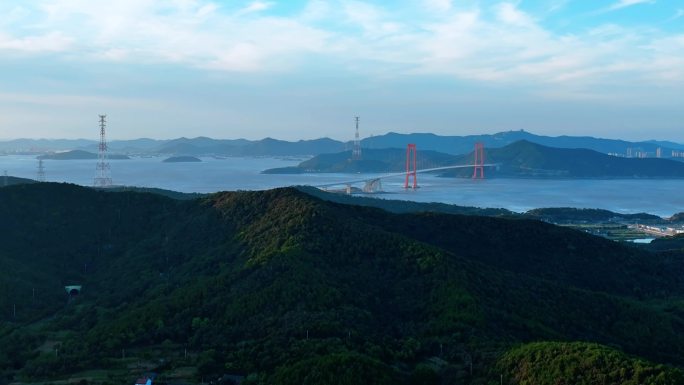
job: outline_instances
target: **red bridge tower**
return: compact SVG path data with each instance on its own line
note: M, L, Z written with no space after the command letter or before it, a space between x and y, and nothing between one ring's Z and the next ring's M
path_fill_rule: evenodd
M472 178L475 179L484 179L484 169L485 159L484 148L484 144L480 142L475 143L474 158L474 166Z
M405 189L409 189L409 180L411 175L413 178L413 183L412 188L415 189L417 188L417 163L416 161L417 157L417 153L416 144L408 144L406 152L406 170ZM412 154L412 159L410 158Z

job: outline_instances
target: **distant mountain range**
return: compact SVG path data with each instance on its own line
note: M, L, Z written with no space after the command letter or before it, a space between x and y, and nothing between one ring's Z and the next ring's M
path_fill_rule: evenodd
M548 137L531 134L524 131L510 131L497 134L456 137L447 137L430 134L389 134L365 139L361 160L351 161L351 152L346 144L327 138L289 142L268 138L258 141L238 140L219 140L203 137L159 141L151 139L113 141L110 145L110 159L126 159L124 153L195 157L216 155L227 156L314 156L294 167L264 170L264 173L287 174L315 172L369 173L402 172L406 166L406 151L404 145L410 141L418 146L418 169L473 164L472 148L476 142L484 143L487 162L497 165L486 170L487 176L550 178L684 178L684 162L654 157L657 149L665 156L684 149L684 145L670 142L633 142L585 137ZM17 140L10 142L0 142L0 151L48 151L46 146L54 143L55 148L72 145L82 147L75 150L53 153L43 153L42 159L96 159L96 142L60 140ZM471 168L442 171L443 176L467 176L473 172ZM629 150L635 155L647 153L652 156L643 159L606 155L612 153L619 156Z
M482 135L456 136L441 136L429 133L400 134L392 132L384 135L370 137L362 140L362 148L366 153L370 150L391 148L404 149L408 143L415 143L420 151L429 150L453 155L471 152L476 142L482 142L488 148L498 148L522 140L553 147L564 148L585 148L600 152L637 156L641 155L654 157L659 147L663 157L670 157L673 152L684 151L684 144L665 141L652 141L632 142L620 140L589 137L563 136L554 137L537 135L521 130ZM110 151L127 154L151 154L200 156L207 155L238 156L310 156L328 153L337 153L351 148L350 143L324 138L291 142L270 138L254 141L243 139L214 139L206 137L169 139L168 140L142 139L115 141L109 143ZM0 152L29 152L40 153L79 149L97 153L98 145L96 141L80 139L76 140L42 140L20 139L0 143Z
M586 149L553 148L523 140L499 148L486 148L485 152L486 162L497 166L487 168L486 174L509 177L556 178L684 178L684 163L667 159L646 158L642 159L612 156ZM264 173L278 174L316 172L364 173L397 172L405 171L406 154L404 150L397 149L365 150L363 160L355 161L350 160L352 154L348 151L335 154L322 154L301 163L298 166L265 170ZM423 169L457 165L473 165L473 154L453 155L432 151L423 151L418 153L417 169ZM472 176L472 167L442 171L442 176Z
M203 137L195 138L181 138L170 140L141 139L109 142L108 147L110 152L129 154L149 154L199 156L208 155L237 156L291 156L316 155L321 153L338 152L345 149L345 143L326 138L291 142L267 138L256 141L241 139L231 140L215 139ZM86 140L39 140L21 139L4 142L0 142L0 152L43 153L68 150L81 150L91 152L98 152L98 142Z
M604 153L626 154L630 148L633 155L637 157L637 153L647 153L654 157L658 148L660 148L664 157L671 155L672 150L679 151L684 150L684 145L672 142L656 141L631 142L622 140L597 138L585 136L561 136L555 137L538 135L522 130L517 131L509 131L492 134L461 136L443 136L427 133L401 134L391 132L385 135L367 138L362 141L362 147L367 148L405 148L407 143L413 143L417 145L419 151L423 149L453 154L461 154L471 152L476 142L482 142L486 147L497 148L522 140L557 148L584 148Z

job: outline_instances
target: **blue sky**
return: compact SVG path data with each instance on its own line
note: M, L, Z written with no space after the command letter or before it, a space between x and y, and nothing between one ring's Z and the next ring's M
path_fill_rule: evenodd
M25 138L98 138L97 114L108 113L110 139L146 137L163 138L203 136L256 139L268 136L285 139L328 137L350 139L353 135L353 116L360 115L362 136L396 132L433 132L450 136L523 129L545 135L587 135L631 139L666 139L684 142L684 0L556 0L542 1L400 0L395 1L323 0L280 1L124 0L105 2L86 0L0 1L0 139Z

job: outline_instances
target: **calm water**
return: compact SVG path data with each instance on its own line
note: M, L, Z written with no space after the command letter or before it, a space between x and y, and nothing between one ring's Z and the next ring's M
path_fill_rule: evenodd
M501 207L520 212L539 207L559 207L602 208L622 213L648 212L662 216L668 216L684 210L684 180L544 180L490 179L475 181L467 179L449 179L426 175L419 175L420 189L404 191L402 177L382 181L386 193L375 195L382 198L431 202L440 202L479 207ZM227 190L259 190L292 185L316 185L360 178L358 174L277 175L259 174L263 169L296 165L301 160L266 158L231 158L225 159L203 158L201 163L162 163L162 158L153 157L110 161L113 181L118 185L153 187L186 192L211 192ZM79 160L65 161L45 160L44 164L47 181L68 182L88 186L93 184L96 160ZM38 161L32 156L0 156L0 174L6 169L9 175L35 179Z

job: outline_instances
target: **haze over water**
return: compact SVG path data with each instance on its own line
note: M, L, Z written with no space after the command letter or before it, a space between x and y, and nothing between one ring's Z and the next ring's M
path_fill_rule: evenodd
M642 180L628 179L606 180L565 180L509 179L500 178L480 180L442 178L421 173L418 178L420 188L416 191L403 189L403 181L401 177L383 180L384 193L373 195L380 198L426 202L438 202L468 206L505 208L519 212L541 207L561 207L600 208L622 213L646 212L665 217L684 210L684 180ZM317 185L341 181L362 179L371 175L343 174L268 175L259 173L268 168L293 166L299 163L300 159L256 158L229 158L225 159L203 158L201 163L163 163L161 157L110 160L114 184L119 185L159 188L183 192L209 193L218 191L259 190L296 185ZM44 160L47 181L73 183L91 187L95 174L95 160L76 160L64 161ZM32 156L0 156L0 171L8 170L8 175L35 179L38 161Z

